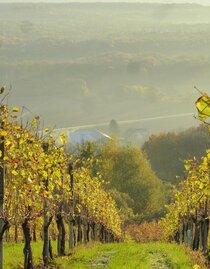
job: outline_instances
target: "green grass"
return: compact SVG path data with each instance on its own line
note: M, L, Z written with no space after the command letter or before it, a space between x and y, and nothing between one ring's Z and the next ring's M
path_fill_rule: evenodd
M192 264L182 248L175 244L159 243L149 243L143 244L133 243L103 244L97 243L97 244L77 247L70 255L63 257L58 257L54 259L52 266L54 268L65 269L69 268L74 269L93 268L98 269L102 268L115 269L135 269L133 268L144 269L192 269ZM23 260L23 244L4 243L4 269L17 269L22 268ZM41 264L42 243L33 243L33 253L35 264ZM53 246L54 253L56 249L56 245L54 241Z
M23 252L24 244L22 243L17 243L19 244L13 243L4 243L4 269L16 269L23 268L23 263L24 257ZM41 262L42 248L42 242L37 242L39 243L33 243L33 256L35 264L37 264Z

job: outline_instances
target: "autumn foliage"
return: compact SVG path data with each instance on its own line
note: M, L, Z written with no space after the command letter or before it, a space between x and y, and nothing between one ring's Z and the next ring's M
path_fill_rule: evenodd
M3 210L0 210L0 218L3 223L3 231L1 235L1 241L4 233L9 227L14 233L15 241L17 241L18 234L22 228L25 242L24 253L26 258L24 268L33 268L32 261L32 254L30 245L32 229L38 234L43 234L43 219L48 220L44 223L49 227L54 218L57 225L58 232L58 236L63 243L58 243L59 247L63 244L60 255L65 255L65 224L71 222L75 227L78 223L78 234L82 233L82 225L89 231L83 231L85 240L87 240L90 233L90 227L97 226L103 241L111 240L121 237L121 221L117 207L109 192L104 189L102 177L98 174L93 176L88 168L91 163L91 159L88 159L85 164L79 159L65 152L65 135L60 135L58 144L55 137L45 132L44 135L39 133L39 118L35 117L31 122L27 122L24 126L18 123L19 109L15 106L11 112L7 106L3 105L0 108L0 139L1 151L0 149L1 172L4 176L4 201ZM81 241L81 235L77 235L77 239Z
M185 161L185 180L178 185L178 189L174 196L173 202L167 206L167 213L162 220L162 224L164 232L164 237L169 240L178 242L179 243L183 243L194 250L201 250L204 254L208 255L209 248L209 213L210 183L209 179L210 171L210 151L209 148L201 159L193 159ZM208 119L210 116L210 108L209 97L205 94L195 102L198 112L198 118L203 121Z
M162 237L162 228L158 221L153 221L151 222L145 222L141 224L131 224L126 227L126 232L130 235L132 239L138 242L145 243L145 242L160 241Z

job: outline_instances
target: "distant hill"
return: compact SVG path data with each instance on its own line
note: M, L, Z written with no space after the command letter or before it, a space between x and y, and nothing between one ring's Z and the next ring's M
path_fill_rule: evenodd
M208 92L210 65L210 7L204 7L197 5L171 5L114 3L98 4L83 4L79 3L59 4L19 4L1 4L0 9L0 85L12 85L13 90L8 102L12 105L26 106L35 114L41 114L46 124L59 127L93 124L108 122L114 118L119 121L190 112L194 112L194 101L197 97L197 93L193 89L194 84ZM170 130L189 127L198 123L193 117L185 118L144 122L131 128L146 128L151 132L163 130Z

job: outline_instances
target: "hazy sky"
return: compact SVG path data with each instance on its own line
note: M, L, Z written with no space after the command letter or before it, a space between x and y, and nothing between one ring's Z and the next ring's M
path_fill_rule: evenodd
M81 2L146 2L163 3L194 3L206 5L210 5L210 0L0 0L0 3L19 2L59 2Z

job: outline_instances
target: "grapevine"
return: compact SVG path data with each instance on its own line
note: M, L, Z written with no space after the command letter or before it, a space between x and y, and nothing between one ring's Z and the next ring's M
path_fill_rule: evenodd
M185 161L186 179L179 185L179 189L174 196L174 202L167 206L167 215L162 219L162 223L165 238L169 240L174 240L180 243L184 243L194 250L201 249L206 254L208 254L209 217L209 209L210 187L210 150L208 149L205 156L199 160L194 159ZM196 106L198 111L198 118L203 121L207 120L210 116L210 99L207 94L203 94L196 102Z
M30 245L32 228L39 230L39 234L43 233L43 226L45 223L45 235L49 232L50 224L56 221L58 229L58 245L60 249L59 255L65 255L65 231L67 223L74 223L74 231L77 224L79 229L78 219L82 219L82 226L84 223L83 234L88 227L93 227L94 233L98 233L98 237L104 242L118 240L121 235L121 222L118 210L114 201L109 193L105 191L100 175L92 176L87 165L76 165L82 161L77 160L75 156L70 156L64 151L65 136L61 135L60 139L64 145L56 145L56 139L49 135L44 138L40 137L37 132L39 122L39 118L35 117L32 121L27 123L25 127L16 120L19 116L19 110L16 106L10 112L8 106L2 105L0 109L1 113L0 118L1 123L0 130L1 143L4 145L4 150L0 152L1 160L1 166L5 168L5 183L4 206L0 216L4 223L4 227L1 233L0 240L3 240L3 235L7 229L14 232L15 241L18 241L18 231L22 228L24 236L25 245L24 250L25 257L24 268L27 269L33 268L32 250ZM47 255L50 250L48 242L48 246L45 245L43 252L43 259L45 266L49 261ZM74 165L72 171L67 170L70 163ZM74 245L77 245L77 239L73 230L74 240ZM83 241L89 240L89 236L85 234ZM74 181L73 187L70 180ZM46 240L49 241L48 236Z

